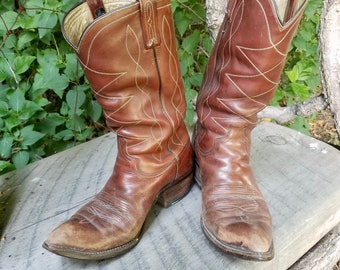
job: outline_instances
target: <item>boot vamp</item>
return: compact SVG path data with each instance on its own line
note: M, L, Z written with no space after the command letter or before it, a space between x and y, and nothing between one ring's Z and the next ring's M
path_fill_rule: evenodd
M149 209L145 209L145 206L143 194L134 193L132 197L128 188L120 190L116 187L109 190L105 189L87 204L80 209L67 221L55 229L49 236L46 242L51 246L60 246L67 248L78 249L92 251L100 251L121 246L138 237L143 225L144 220Z

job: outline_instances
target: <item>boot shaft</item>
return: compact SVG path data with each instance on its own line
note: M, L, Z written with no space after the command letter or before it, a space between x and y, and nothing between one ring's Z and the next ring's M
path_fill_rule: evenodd
M186 108L183 84L179 67L171 8L169 0L132 2L128 0L111 1L103 0L106 13L95 19L87 3L81 4L67 14L63 24L63 33L66 39L74 49L90 83L97 100L103 108L107 123L119 136L124 137L131 154L152 153L156 154L168 150L176 152L179 145L184 145L189 139L183 122Z
M257 124L257 113L265 107L271 100L280 78L290 44L300 20L306 4L306 0L299 6L288 6L285 16L280 15L276 3L271 0L248 1L244 0L230 0L224 21L222 25L212 54L209 60L202 87L199 93L197 104L198 117L202 124L210 126L214 130L222 132L226 126L246 126Z

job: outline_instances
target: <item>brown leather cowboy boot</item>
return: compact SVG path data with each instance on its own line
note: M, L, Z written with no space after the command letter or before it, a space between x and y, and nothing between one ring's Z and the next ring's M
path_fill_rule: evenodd
M172 14L169 0L143 1L136 2L120 1L88 1L76 7L67 14L63 23L63 34L76 53L98 101L103 108L107 123L117 134L118 146L118 154L112 175L102 190L88 203L79 210L68 220L53 231L45 242L43 246L50 251L64 256L82 259L102 259L116 256L127 251L136 245L140 239L144 222L153 204L157 202L166 208L187 194L192 184L193 153L184 120L186 104L177 55Z
M257 113L265 107L272 98L283 68L290 43L300 20L306 1L299 4L288 4L286 15L283 19L280 18L276 5L272 0L230 0L228 6L225 18L220 30L213 52L209 60L203 83L197 99L197 106L198 122L195 129L194 141L194 148L196 155L196 169L195 178L201 186L203 203L202 207L201 224L203 230L208 239L223 250L243 257L247 259L262 260L269 260L273 257L272 224L271 216L263 197L258 187L249 163L250 139L250 134L257 122Z

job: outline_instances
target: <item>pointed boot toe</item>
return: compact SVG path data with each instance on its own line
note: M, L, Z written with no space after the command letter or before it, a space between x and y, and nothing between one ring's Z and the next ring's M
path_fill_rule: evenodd
M69 220L59 226L51 232L43 244L44 248L56 254L67 257L81 259L104 259L110 257L112 257L114 253L116 257L119 253L119 250L110 248L108 241L109 237L103 237L94 226L88 223L84 225L74 220ZM132 248L135 245L131 245Z
M57 228L50 233L48 237L45 241L43 245L43 247L52 252L59 254L66 250L71 249L75 250L80 247L78 247L79 243L82 239L79 235L79 230L76 230L75 226L69 223L71 222L66 222L57 227Z
M203 219L201 223L203 231L209 240L224 251L244 258L244 259L264 261L270 260L274 257L274 253L271 228L267 224L259 222L251 224L244 222L235 223L228 225L224 225L223 223L215 224L209 227L205 223Z
M46 240L43 244L44 248L56 254L67 257L80 259L93 260L104 259L118 256L135 246L139 242L140 238L141 230L136 232L132 231L126 231L115 223L109 224L103 220L97 218L92 220L82 218L85 209L90 209L91 204L87 204L73 216L68 220L60 225L51 232Z
M86 239L94 235L89 233L86 235L83 234L84 230L79 226L72 221L74 220L70 220L55 228L48 236L48 237L43 244L44 248L56 254L68 257L72 257L69 255L72 253L79 253L80 250L83 249L81 245L86 241L86 249L90 246L89 239Z

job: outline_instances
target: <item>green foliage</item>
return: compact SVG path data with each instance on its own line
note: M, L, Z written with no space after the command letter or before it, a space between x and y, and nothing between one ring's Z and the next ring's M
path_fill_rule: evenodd
M305 11L299 27L293 40L284 71L281 77L281 82L276 92L271 104L277 106L290 106L305 100L314 95L319 94L321 90L320 67L318 49L318 34L322 4L322 0L309 0L308 4ZM310 136L308 118L296 117L291 123L287 123L287 126Z
M282 75L281 81L271 105L288 106L305 100L311 96L317 94L320 90L321 85L320 78L320 70L318 50L318 33L322 4L322 0L309 0L308 4L301 22L294 39L293 40L284 71Z
M306 118L301 116L297 116L292 123L287 124L288 127L300 132L308 136L310 135L309 128L310 130L310 126L309 123Z
M208 57L212 49L212 43L211 43L205 20L205 1L189 0L172 0L173 13L179 46L178 51L183 81L185 89L187 105L186 123L190 127L192 127L194 123L195 115L193 104L193 100L196 96L202 81L203 75L208 59Z
M77 3L77 0L66 1L56 0L31 0L21 1L6 0L0 2L0 153L0 174L16 168L20 168L37 158L44 157L90 139L103 130L96 127L102 127L101 108L93 98L90 89L78 64L76 57L61 35L60 24L65 12Z

